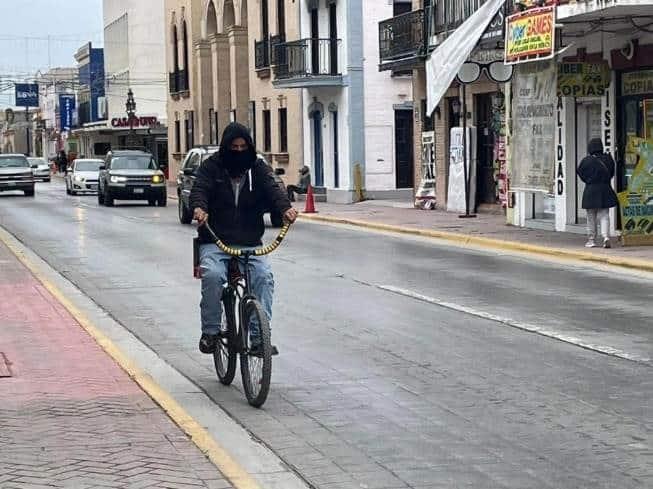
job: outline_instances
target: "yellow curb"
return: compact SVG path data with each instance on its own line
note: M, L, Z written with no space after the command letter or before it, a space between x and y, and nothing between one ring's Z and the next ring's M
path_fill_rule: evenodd
M103 333L92 323L89 318L69 300L64 295L59 288L46 278L39 268L18 248L9 239L10 234L0 227L0 239L18 259L73 317L78 323L101 347L169 416L191 439L194 444L209 458L223 475L237 489L261 489L259 485L246 470L235 461L223 447L219 445L203 427L160 386L155 381L151 376L140 369Z
M511 241L506 241L451 232L398 226L346 218L311 214L300 214L301 219L325 222L329 223L350 225L363 228L434 238L457 243L463 246L477 246L496 250L524 252L542 256L555 257L590 262L643 271L653 271L653 261L599 255L587 252L553 248Z

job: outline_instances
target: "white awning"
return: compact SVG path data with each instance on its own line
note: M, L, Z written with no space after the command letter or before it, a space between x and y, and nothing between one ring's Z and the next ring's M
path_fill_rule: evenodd
M426 62L427 94L427 110L430 115L435 109L451 84L462 65L468 58L488 26L506 0L488 0L471 16L461 25L432 53Z

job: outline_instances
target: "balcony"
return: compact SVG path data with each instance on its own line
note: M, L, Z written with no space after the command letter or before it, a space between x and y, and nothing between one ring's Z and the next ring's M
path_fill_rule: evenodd
M185 93L189 91L189 79L187 70L177 70L177 71L169 73L169 93L172 95L179 95Z
M340 58L341 39L333 39L305 39L277 44L275 55L277 63L274 70L276 79L273 86L280 88L298 88L340 86L344 85L340 63Z
M255 69L258 70L269 69L270 65L270 38L266 38L260 41L255 41L255 47L254 51L255 57Z
M419 9L379 22L379 37L380 71L391 69L409 69L419 64L425 51L425 20L424 9Z

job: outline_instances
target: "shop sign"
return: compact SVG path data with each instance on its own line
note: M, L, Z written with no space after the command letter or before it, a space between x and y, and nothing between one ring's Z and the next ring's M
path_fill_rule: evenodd
M75 95L71 94L60 94L59 97L59 123L61 131L70 131L74 126L74 120L73 122L75 107Z
M38 84L32 84L16 83L15 86L15 105L19 107L39 107L39 89Z
M637 155L637 163L628 184L628 189L618 194L622 220L622 237L625 245L653 245L653 139L647 139L635 137L629 137L626 151L633 152Z
M512 64L552 58L554 54L555 40L555 6L533 9L518 13L508 17L507 22L505 50L505 62Z
M133 122L133 128L146 127L154 127L158 125L158 117L134 117ZM129 118L125 117L121 118L113 118L111 121L111 126L115 128L129 128L131 127Z
M630 95L653 94L653 70L643 70L641 71L623 73L621 78L622 82L622 95L626 96Z
M486 30L479 41L479 46L483 48L493 49L502 42L505 38L506 5L504 3L488 26Z
M569 97L581 97L604 96L610 83L610 71L607 62L593 63L573 62L559 64L558 69L558 96Z
M511 161L512 166L511 189L534 192L551 192L554 182L554 163L556 159L555 137L556 131L556 93L557 73L555 63L549 61L519 65L516 69L513 84L512 122L513 127Z
M415 196L415 207L423 209L434 209L436 204L436 169L435 146L435 131L422 132L422 176L421 181Z

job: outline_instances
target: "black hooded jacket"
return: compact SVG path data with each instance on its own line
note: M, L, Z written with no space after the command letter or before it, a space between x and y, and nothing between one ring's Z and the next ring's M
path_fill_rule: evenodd
M191 209L200 208L209 213L209 224L218 237L227 245L259 246L265 230L263 216L267 210L274 210L282 214L292 207L287 195L276 182L271 168L263 160L258 158L247 127L237 123L231 123L225 128L220 145L220 150L202 163L197 172L190 196ZM230 174L227 170L229 163L229 152L232 142L237 138L243 138L248 146L249 161L241 178L241 185L237 204ZM201 243L209 243L213 242L204 228L200 226L198 233Z
M615 163L612 156L603 152L603 146L600 139L596 138L590 141L588 145L588 155L581 161L577 171L578 176L586 185L585 189L583 193L582 206L585 209L602 209L614 207L618 205L618 199L611 185L611 181L615 174Z

